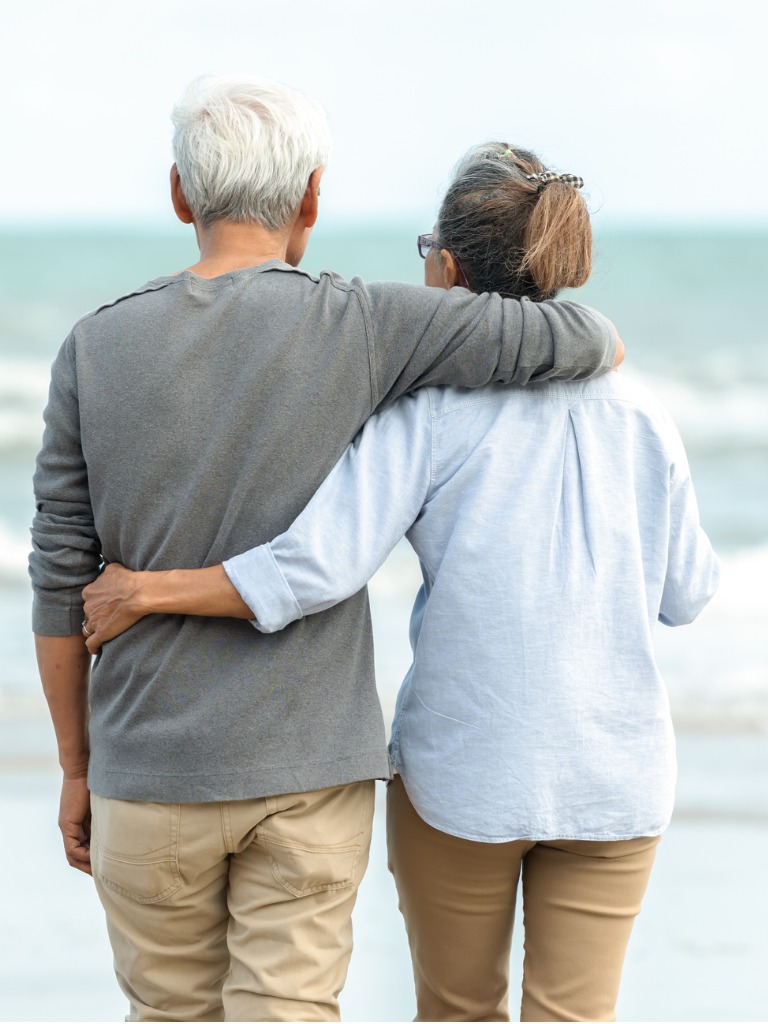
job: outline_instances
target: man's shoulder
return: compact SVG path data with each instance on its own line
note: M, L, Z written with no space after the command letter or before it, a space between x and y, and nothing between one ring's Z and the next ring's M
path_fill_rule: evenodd
M435 308L449 293L441 289L398 281L367 281L357 276L347 279L333 271L323 270L315 274L296 268L281 266L272 269L293 272L306 278L315 285L324 286L349 296L354 296L369 311L375 314L385 309L389 315L396 307Z
M169 276L153 279L130 291L119 295L109 301L102 304L80 317L73 326L73 333L82 327L86 327L100 316L100 315L119 308L129 301L148 294L160 292L174 284L178 279L177 277Z

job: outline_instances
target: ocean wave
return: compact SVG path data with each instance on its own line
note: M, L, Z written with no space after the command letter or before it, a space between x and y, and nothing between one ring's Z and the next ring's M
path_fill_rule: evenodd
M679 379L639 373L634 370L626 375L640 381L660 399L670 412L687 443L701 447L720 448L737 444L763 450L768 449L768 403L765 386L760 383L723 384L719 386L702 387Z
M768 633L764 627L768 617L768 593L764 585L768 570L768 545L760 545L721 559L721 586L713 600L693 624L675 629L658 627L656 637L657 660L668 687L673 713L677 721L689 727L768 730Z
M0 360L0 396L5 400L9 398L38 400L47 396L48 384L50 373L50 360L39 360L6 358Z
M7 522L0 520L0 589L9 584L17 583L28 578L27 569L27 561L30 548L30 544L28 531L22 532L13 529Z
M0 359L0 446L4 450L38 448L42 433L42 413L47 401L48 387L50 375L50 365L48 361L38 360Z

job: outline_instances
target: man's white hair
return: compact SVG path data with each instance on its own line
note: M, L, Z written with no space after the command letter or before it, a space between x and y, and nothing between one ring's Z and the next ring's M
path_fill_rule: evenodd
M192 82L171 115L174 126L173 152L186 200L197 222L205 226L220 219L238 222L257 222L271 230L282 228L297 210L314 169L327 164L330 148L330 131L324 110L313 98L280 83L251 77L203 76Z

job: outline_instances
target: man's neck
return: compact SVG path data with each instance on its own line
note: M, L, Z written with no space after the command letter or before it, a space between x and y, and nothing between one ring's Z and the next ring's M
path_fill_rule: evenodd
M195 225L200 255L200 261L186 269L202 277L212 278L237 270L255 266L273 259L285 261L290 237L290 229L272 231L258 224L250 223L237 223L222 220L205 227Z

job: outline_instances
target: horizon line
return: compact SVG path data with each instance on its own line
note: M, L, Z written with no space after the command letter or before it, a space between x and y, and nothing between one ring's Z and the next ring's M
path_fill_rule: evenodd
M95 235L115 234L141 236L150 235L181 238L190 233L189 227L171 222L125 220L117 218L111 220L78 218L46 221L0 221L0 236L80 234ZM617 231L647 234L660 232L701 231L723 231L753 234L768 232L768 218L761 220L714 218L660 218L656 220L645 218L613 218L592 223L595 234ZM396 221L373 218L368 220L336 218L332 225L319 222L313 233L316 238L338 235L360 235L374 230L381 235L394 236L411 230L414 218L405 218Z

